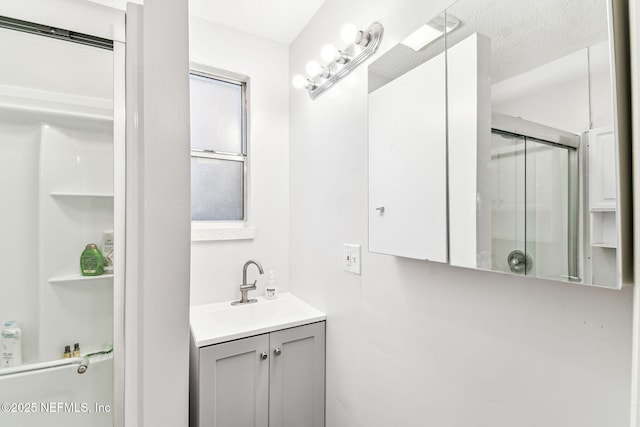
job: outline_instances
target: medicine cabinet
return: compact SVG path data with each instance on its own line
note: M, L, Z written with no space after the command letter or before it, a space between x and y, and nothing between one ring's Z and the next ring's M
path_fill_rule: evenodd
M454 266L613 288L632 282L631 189L627 2L616 0L547 0L536 2L521 0L459 0L437 17L424 22L430 36L417 45L411 43L421 34L417 31L369 66L370 251L431 260L413 247L436 245L438 232L446 234L444 244L438 244L448 263ZM444 77L428 75L426 69L444 67L446 99L434 98L446 107L446 115L437 118L429 108L416 103L393 87L404 80L419 92L426 87L439 85ZM414 145L401 156L386 155L383 162L378 159L380 140L386 141L388 147ZM442 120L434 127L439 134L419 135L411 129L433 120ZM426 233L401 233L404 228L419 228L422 222L438 227ZM376 105L382 90L396 93L387 95L387 112L381 113ZM392 212L393 205L378 197L385 190L392 193L401 212ZM379 224L385 216L399 219L400 225L388 231ZM425 192L442 192L443 198L432 198L422 204L415 200ZM435 180L434 156L446 168ZM412 112L403 116L408 125L396 116L403 108ZM390 175L394 168L402 169L402 174ZM389 123L402 129L388 130ZM387 238L393 245L381 245Z

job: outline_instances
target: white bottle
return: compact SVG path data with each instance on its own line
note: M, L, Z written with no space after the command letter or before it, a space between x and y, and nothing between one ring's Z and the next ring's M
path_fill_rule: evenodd
M20 327L16 321L8 321L4 323L4 328L2 331L2 354L1 367L12 367L22 365L22 335Z
M267 284L265 288L265 299L274 299L278 298L278 288L275 282L275 272L273 271L269 271L269 278Z
M105 261L104 264L104 274L113 274L114 272L113 258L114 246L113 240L114 236L113 230L105 230L103 234L103 238L101 250Z

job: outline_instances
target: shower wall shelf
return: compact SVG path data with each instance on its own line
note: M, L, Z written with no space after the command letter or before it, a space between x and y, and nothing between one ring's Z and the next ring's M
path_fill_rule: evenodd
M617 238L616 211L607 211L603 210L597 211L591 211L591 245L595 247L610 248L617 248Z
M113 102L106 99L87 97L15 86L0 85L0 109L6 114L17 113L24 115L43 115L49 117L56 117L67 121L81 119L97 122L108 123L113 123Z
M89 198L113 198L114 196L113 194L103 193L92 193L88 192L84 193L80 192L49 192L50 196L55 197L66 197Z
M61 284L78 283L93 282L102 280L106 280L113 281L113 274L105 274L98 276L83 276L79 274L77 275L58 276L48 279L49 284Z

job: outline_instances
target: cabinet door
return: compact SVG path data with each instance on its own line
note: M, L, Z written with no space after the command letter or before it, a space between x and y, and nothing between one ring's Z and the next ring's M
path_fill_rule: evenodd
M269 336L267 334L202 348L200 352L199 405L198 418L200 427L268 427ZM263 360L262 353L268 357Z
M590 211L615 211L617 195L616 192L616 145L613 130L610 126L609 128L605 128L593 129L588 132L589 136L589 181Z
M271 357L270 366L270 400L269 427L324 427L324 405L325 348L325 322L320 322L309 325L275 332L270 334Z
M446 129L445 58L442 53L369 94L369 250L373 252L447 263Z

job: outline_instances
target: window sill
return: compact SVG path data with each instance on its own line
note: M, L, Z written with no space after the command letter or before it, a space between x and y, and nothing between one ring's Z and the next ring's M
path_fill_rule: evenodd
M255 227L247 225L244 223L224 223L202 222L192 222L191 231L191 242L210 241L241 240L251 239L255 238Z

